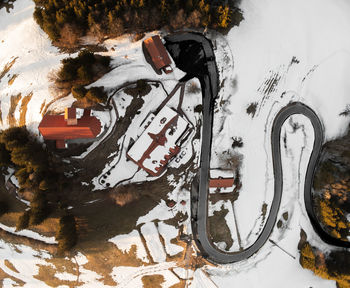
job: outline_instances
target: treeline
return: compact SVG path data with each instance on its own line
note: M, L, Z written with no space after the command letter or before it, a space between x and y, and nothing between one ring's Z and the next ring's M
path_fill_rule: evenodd
M30 210L27 210L19 219L17 226L17 231L26 228L30 225L36 225L41 223L48 215L50 211L47 195L57 193L57 188L61 178L60 174L56 171L52 164L49 153L43 147L27 130L25 127L14 127L0 132L0 165L3 167L11 167L15 169L15 175L19 183L19 192L28 192L32 194L32 198L30 202Z
M298 248L300 252L300 263L303 268L313 271L315 275L325 279L337 281L337 287L342 288L350 288L350 275L349 271L350 259L350 252L345 250L333 251L326 253L322 252L319 248L313 246L307 241L305 232L303 230L301 233L301 239L299 243Z
M334 237L345 241L349 241L350 231L350 222L347 216L350 212L350 149L350 128L348 132L349 133L341 138L333 140L325 144L321 157L321 160L316 171L313 185L314 189L314 198L315 210L324 230Z
M34 18L43 30L49 35L50 39L62 46L71 46L77 44L79 37L90 33L101 39L105 36L118 36L128 32L140 32L151 31L166 26L175 29L186 27L207 27L217 29L230 27L230 25L239 23L242 19L241 12L234 6L236 1L214 0L107 0L34 0L36 6L34 14Z
M103 88L104 87L93 87L89 89L83 87L93 82L109 71L110 67L110 57L106 56L97 55L87 50L83 50L79 52L78 56L74 58L70 57L66 58L61 61L62 65L60 69L57 73L56 85L66 87L71 90L74 97L78 100L86 99L94 103L104 103L107 99L107 95Z

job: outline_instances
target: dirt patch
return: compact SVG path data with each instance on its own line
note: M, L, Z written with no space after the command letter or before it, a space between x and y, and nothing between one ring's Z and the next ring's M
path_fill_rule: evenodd
M162 288L162 282L163 284L165 280L163 275L160 275L157 274L153 275L147 275L142 277L142 281L143 285L144 288Z
M8 84L10 87L18 76L18 74L13 74L9 80L8 79Z
M231 235L230 230L226 222L225 217L227 215L228 211L226 208L225 210L223 206L222 207L220 211L214 211L213 216L208 217L209 231L209 236L211 241L216 243L221 242L227 243L226 244L226 250L229 250L233 244L233 240Z
M22 97L21 93L17 94L19 95L11 96L10 104L10 108L8 114L7 120L10 127L18 126L17 125L17 121L14 114L18 104Z
M9 260L5 259L4 262L4 263L8 268L16 273L20 273L19 272Z
M33 277L41 281L42 281L51 287L57 287L62 285L66 285L69 287L76 287L81 285L85 283L77 281L73 281L61 280L55 277L55 275L58 271L52 267L47 265L37 265L39 266L39 270L38 274Z
M0 285L4 284L3 283L3 280L7 278L10 279L16 283L17 283L17 285L21 287L26 283L21 280L10 275L5 272L0 268Z
M27 106L31 99L33 95L33 92L31 92L23 98L21 103L20 110L20 115L19 126L25 126L26 124L26 120Z

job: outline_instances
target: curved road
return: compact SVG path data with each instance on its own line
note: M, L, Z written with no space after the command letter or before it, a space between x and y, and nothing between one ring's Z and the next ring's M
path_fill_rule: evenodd
M305 193L305 205L309 216L313 223L319 226L318 222L316 221L312 207L311 192L312 185L315 168L317 164L324 138L323 131L323 127L318 117L309 107L297 102L289 104L279 112L274 121L271 135L271 139L273 160L273 168L275 181L274 190L274 196L266 223L256 242L242 251L231 253L221 251L214 247L208 238L207 224L208 210L208 177L201 178L200 184L194 183L192 191L199 191L197 217L196 226L197 238L200 248L207 256L209 260L219 263L229 263L243 260L255 254L265 243L268 239L275 225L283 191L283 177L280 144L280 137L281 129L285 121L293 114L301 114L310 119L315 132L315 137L312 154L311 154L306 174L304 189ZM201 168L201 177L202 175L203 165ZM202 142L207 142L204 138Z
M312 199L312 186L315 171L324 140L323 127L322 123L312 109L302 103L296 102L292 103L281 109L274 120L271 135L271 139L274 177L275 181L274 188L274 196L265 226L254 244L244 250L232 253L228 253L220 250L211 243L208 238L208 227L207 223L208 215L208 210L209 178L212 132L213 113L214 101L218 93L218 74L212 44L206 37L197 33L181 33L165 37L171 54L181 65L185 62L190 63L194 58L198 62L195 55L189 55L185 53L181 57L186 57L185 61L179 57L180 54L176 45L183 42L191 43L191 41L198 43L202 46L202 51L200 52L205 60L205 67L201 67L195 66L199 73L194 73L194 69L189 65L181 67L188 69L187 73L191 76L198 77L201 83L202 89L203 120L202 135L202 141L200 161L200 171L192 184L191 198L192 226L194 238L198 247L205 256L211 261L217 263L230 263L243 260L255 254L265 243L268 239L275 225L283 191L283 176L280 145L280 139L281 129L285 121L292 115L297 114L301 114L307 117L311 122L314 129L315 138L311 155L309 161L305 178L304 189L304 198L306 210L314 229L323 241L330 244L341 247L350 247L350 242L346 242L334 238L324 231L320 225L313 210Z

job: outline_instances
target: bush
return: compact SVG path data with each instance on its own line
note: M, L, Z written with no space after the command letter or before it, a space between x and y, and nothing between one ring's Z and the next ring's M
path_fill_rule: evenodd
M203 106L200 104L198 105L194 108L194 112L197 113L202 113L203 109Z
M73 58L69 57L62 60L61 63L62 65L60 69L57 74L58 78L58 81L65 82L77 81L81 82L85 84L89 83L93 78L94 75L93 70L93 66L100 65L105 68L108 68L110 63L110 57L106 56L97 55L85 49L80 51L77 57Z
M59 253L62 253L69 250L76 245L77 241L77 237L76 224L75 217L72 215L66 215L62 217L61 216L59 223L59 230L57 231L56 240L58 240L58 249Z
M136 82L136 86L131 88L130 87L125 89L124 91L125 93L134 97L142 97L148 94L151 90L151 86L144 80L139 80Z
M28 228L29 224L30 216L30 210L26 210L18 219L16 225L16 231L19 231Z

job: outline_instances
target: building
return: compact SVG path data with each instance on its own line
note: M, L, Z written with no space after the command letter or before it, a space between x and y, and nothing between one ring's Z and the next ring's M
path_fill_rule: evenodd
M171 66L170 66L172 62L165 47L160 38L158 35L157 35L144 40L142 45L144 54L147 62L151 64L154 69L158 74L162 74L162 71L168 74L174 71L172 70Z
M56 148L61 149L66 148L66 140L75 139L84 139L95 138L101 131L101 124L99 120L95 117L91 115L91 110L87 109L84 110L82 115L77 115L76 108L65 108L65 115L44 115L43 119L39 125L39 131L45 140L56 140Z
M224 193L228 193L233 191L234 187L234 181L233 172L234 171L230 170L212 169L214 170L210 170L209 189L210 193L214 193L218 191Z
M151 113L143 123L144 130L140 136L127 153L127 157L144 170L153 176L159 176L165 169L170 160L176 156L180 151L181 144L185 141L191 132L191 125L175 111L167 106L165 106L156 116Z

